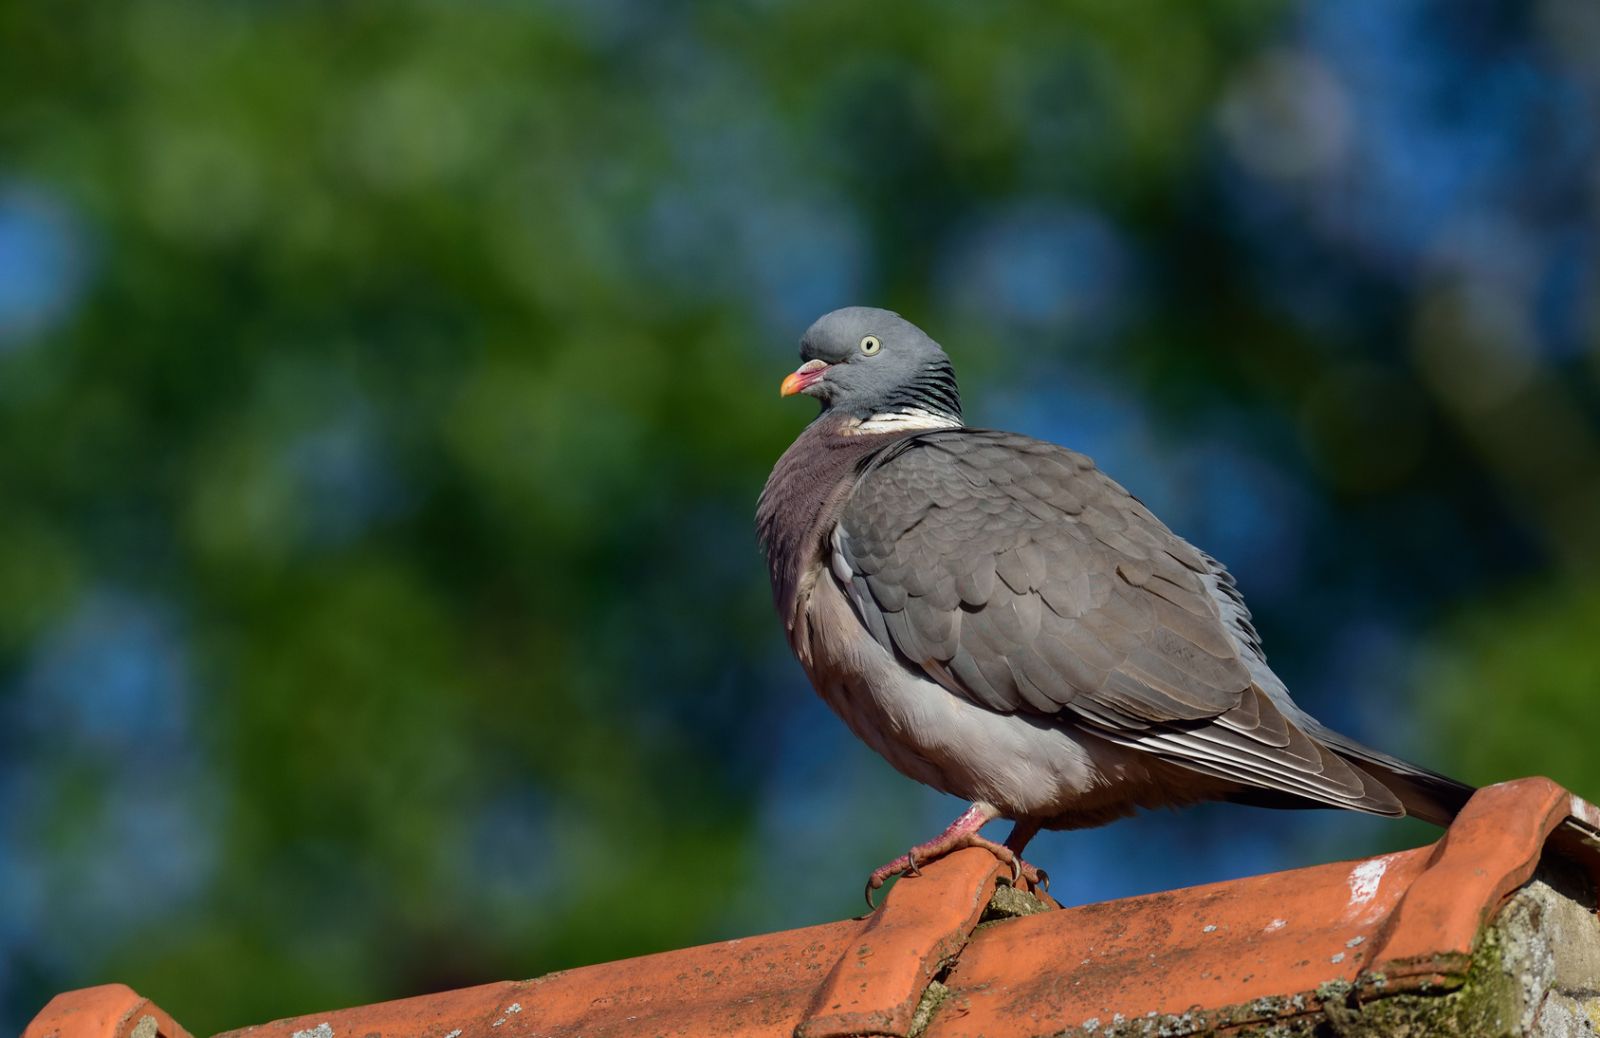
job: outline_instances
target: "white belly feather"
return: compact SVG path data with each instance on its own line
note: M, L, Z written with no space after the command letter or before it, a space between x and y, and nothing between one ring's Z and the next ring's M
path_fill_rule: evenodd
M805 619L794 631L796 653L820 695L860 738L906 776L961 798L995 804L1006 817L1054 820L1057 827L1098 824L1151 800L1161 782L1147 754L1117 746L1056 719L1001 714L975 704L901 664L861 626L845 595L827 573L813 572L803 608Z

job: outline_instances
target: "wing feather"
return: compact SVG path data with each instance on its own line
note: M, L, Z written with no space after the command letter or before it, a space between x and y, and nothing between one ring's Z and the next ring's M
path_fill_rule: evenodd
M1305 733L1252 678L1260 648L1233 583L1219 565L1167 529L1151 512L1080 454L1013 434L962 429L919 434L889 450L861 474L847 499L832 540L831 569L873 638L952 692L992 710L1056 718L1205 775L1340 806L1390 815L1401 810L1393 795L1372 777Z

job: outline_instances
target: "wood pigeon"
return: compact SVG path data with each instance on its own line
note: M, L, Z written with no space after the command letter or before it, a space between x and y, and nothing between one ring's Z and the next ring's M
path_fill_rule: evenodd
M982 845L1013 866L1015 880L1046 881L1020 854L1038 830L1092 827L1145 808L1222 800L1274 807L1335 807L1448 825L1473 788L1366 747L1325 727L1297 706L1268 664L1245 602L1223 565L1171 532L1153 513L1082 454L1023 435L965 427L953 368L942 348L912 323L887 310L853 306L821 316L800 339L801 366L783 381L780 394L816 397L822 410L778 460L760 496L756 523L788 642L821 697L861 739L909 777L972 803L945 832L871 873L866 891L956 848ZM979 836L979 828L997 817L1016 823L1003 845Z

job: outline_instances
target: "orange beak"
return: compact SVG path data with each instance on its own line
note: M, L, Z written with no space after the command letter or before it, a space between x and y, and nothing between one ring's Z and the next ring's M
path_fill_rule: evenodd
M813 359L802 364L799 369L787 376L780 385L780 396L785 397L803 392L807 387L820 379L829 364L819 359Z

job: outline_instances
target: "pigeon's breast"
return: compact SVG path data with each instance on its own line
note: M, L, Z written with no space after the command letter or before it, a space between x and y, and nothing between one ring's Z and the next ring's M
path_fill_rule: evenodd
M1150 758L1109 743L1056 718L997 713L953 693L899 661L867 633L831 574L821 569L810 575L796 652L819 694L859 738L905 775L957 797L994 804L1007 817L1055 821L1055 828L1097 824L1131 812L1157 785Z
M757 510L757 533L768 563L775 605L791 637L798 619L796 613L810 572L822 556L825 545L824 533L832 527L838 508L851 487L860 467L875 453L904 435L847 435L842 432L845 416L821 418L808 427L778 460L759 498Z

